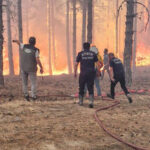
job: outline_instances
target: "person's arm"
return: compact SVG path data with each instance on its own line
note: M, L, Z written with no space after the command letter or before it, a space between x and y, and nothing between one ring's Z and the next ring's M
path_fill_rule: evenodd
M77 56L74 68L74 76L76 79L77 75L77 72L78 66L81 60L81 53L78 53L78 56Z
M22 43L18 40L13 40L12 42L16 43L22 50L24 46L24 44Z
M43 67L39 57L36 57L37 64L39 65L40 69L40 73L43 74L44 70L43 72Z
M39 49L37 49L35 56L36 57L36 61L40 68L40 73L43 74L44 70L43 72L43 67L41 61L40 62L40 58L39 54L40 56L39 52L40 54Z
M11 42L13 42L19 45L20 47L21 43L19 40L14 40Z
M114 76L114 74L113 69L114 65L113 61L110 61L109 66L110 75L109 73L110 77L110 79L113 83L115 81Z
M77 75L77 70L79 63L80 62L76 62L75 64L74 71L74 76L76 79Z
M113 68L111 67L109 68L110 72L110 77L111 81L115 82L113 81L115 81L114 76Z

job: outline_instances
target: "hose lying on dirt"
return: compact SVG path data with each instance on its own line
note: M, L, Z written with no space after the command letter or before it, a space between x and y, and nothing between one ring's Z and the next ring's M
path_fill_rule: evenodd
M139 147L130 143L127 142L122 139L109 131L105 126L101 120L100 120L98 116L98 112L103 111L101 110L106 110L117 106L121 103L120 102L116 100L114 101L115 100L105 99L103 100L111 101L114 103L109 106L98 108L95 112L94 117L100 127L109 135L118 141L136 150L147 150L149 149ZM136 93L141 94L146 92L150 92L150 90L141 90L135 91L137 90L131 90L133 91L130 90L131 93ZM122 94L121 92L120 94Z

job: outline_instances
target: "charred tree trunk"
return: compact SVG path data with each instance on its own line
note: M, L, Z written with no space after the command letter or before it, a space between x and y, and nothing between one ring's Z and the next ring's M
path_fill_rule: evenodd
M18 0L18 28L19 40L22 44L23 41L23 34L22 21L22 0ZM21 63L21 49L19 46L19 66Z
M82 5L83 9L82 12L82 45L86 40L86 26L87 12L87 0L83 0Z
M133 50L133 77L134 77L136 69L136 57L137 43L137 15L134 20L134 37ZM137 4L135 4L134 7L134 13L136 16L137 12ZM135 0L133 1L137 2L137 0Z
M4 82L3 71L3 39L4 41L3 36L3 13L2 8L3 0L0 0L0 85L3 86L4 86Z
M93 23L93 0L88 0L88 21L87 30L88 34L87 32L87 38L88 42L92 43L92 37Z
M26 0L26 36L28 42L29 36L29 0Z
M8 43L8 51L9 65L9 73L10 75L14 75L14 66L13 59L12 44L12 38L11 25L10 10L10 1L8 0L6 0L7 4L7 8L6 6L7 10L6 13L7 11L7 29Z
M47 21L48 35L48 45L49 59L49 74L52 75L52 69L51 56L51 18L50 20L51 16L50 18L51 11L50 6L50 0L47 0Z
M54 0L51 0L51 16L52 30L52 40L53 54L53 68L57 67L56 66L56 53L55 40L55 20L54 13L55 15L54 6Z
M70 75L72 72L72 65L71 61L70 48L70 40L69 25L69 19L70 21L69 14L70 10L69 7L69 3L70 5L69 0L67 0L66 3L66 43L67 57L67 61L68 71Z
M115 52L117 56L118 54L118 18L116 20L116 51ZM117 15L118 13L118 6L119 2L120 1L116 0L116 17L118 17Z
M110 23L109 25L110 21L110 1L108 0L107 3L107 47L109 50L109 35L110 37L109 31L109 27Z
M128 86L131 86L132 80L132 73L131 69L132 59L132 52L133 36L133 28L134 12L134 0L128 0L127 3L127 7L126 22L126 26L125 41L124 57L124 64L126 77L126 81Z
M76 52L76 0L73 0L73 66L75 66Z

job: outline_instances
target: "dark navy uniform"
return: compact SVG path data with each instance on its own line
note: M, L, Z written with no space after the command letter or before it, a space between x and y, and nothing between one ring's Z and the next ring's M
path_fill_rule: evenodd
M113 99L115 96L115 87L118 82L120 82L121 87L126 95L130 94L129 93L126 87L125 82L125 73L123 65L120 59L114 57L110 62L110 67L111 67L113 68L114 76L115 81L113 81L115 82L111 81L111 95Z
M80 68L79 85L79 95L84 96L84 92L85 84L87 84L88 92L89 90L89 95L94 95L94 86L95 70L95 62L99 61L98 60L98 59L95 53L88 50L85 50L79 53L78 54L76 61L79 63L80 61Z

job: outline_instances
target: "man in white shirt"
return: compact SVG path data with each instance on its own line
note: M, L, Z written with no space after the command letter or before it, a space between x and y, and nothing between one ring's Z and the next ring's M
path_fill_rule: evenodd
M36 92L36 77L37 69L37 65L39 65L41 74L43 73L43 69L39 56L39 49L35 47L36 42L36 38L34 37L30 37L29 40L29 44L24 44L17 40L13 40L13 42L17 43L20 46L21 50L21 65L20 63L22 77L23 91L25 97L28 102L29 100L28 85L28 76L29 76L31 83L31 97L34 101L35 100L37 99Z

